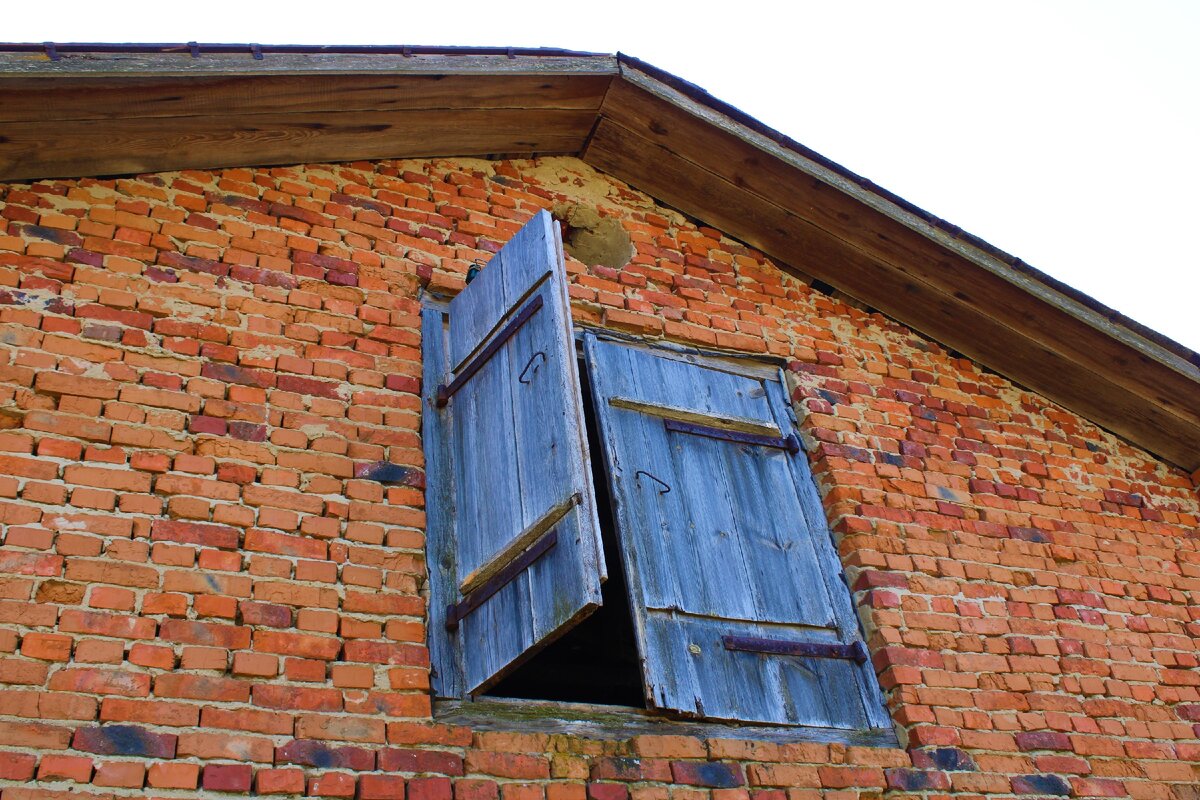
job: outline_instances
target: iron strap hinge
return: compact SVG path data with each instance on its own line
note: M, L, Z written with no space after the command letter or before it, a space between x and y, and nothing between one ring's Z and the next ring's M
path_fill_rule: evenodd
M780 449L796 454L800 452L800 445L798 437L794 434L784 437L779 437L735 431L726 429L686 422L668 418L663 420L667 431L672 431L692 434L710 438L769 447Z
M860 665L867 661L868 655L865 645L861 640L846 644L822 642L790 640L724 635L721 639L726 650L804 657L851 660Z
M448 631L457 631L459 622L493 596L557 544L557 530L552 530L546 535L540 538L528 549L480 586L466 595L461 602L447 605L445 626Z
M501 348L543 305L543 296L539 294L523 307L517 315L493 338L491 342L460 370L449 384L442 384L437 387L435 399L436 407L441 408L446 405L450 397L454 394L493 356L498 352Z

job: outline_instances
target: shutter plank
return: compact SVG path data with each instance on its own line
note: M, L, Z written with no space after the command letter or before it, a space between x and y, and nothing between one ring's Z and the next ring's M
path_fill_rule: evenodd
M455 462L461 478L456 488L456 507L458 511L459 576L465 576L481 568L494 554L503 549L514 532L524 529L522 488L516 437L512 434L514 423L512 398L507 385L510 358L508 348L502 348L453 398Z
M761 621L801 623L816 626L835 627L837 623L827 587L812 544L810 532L793 486L786 452L762 447L733 445L719 448L723 462L718 468L726 476L731 506L749 572L758 578L754 581L756 619Z
M748 570L737 521L734 515L722 451L728 447L728 443L679 433L667 433L660 422L656 437L645 442L648 450L651 446L667 447L675 464L678 483L676 487L684 511L669 522L678 544L672 556L681 569L679 578L682 610L693 614L734 619L755 619L754 587L756 580Z
M457 660L457 654L447 637L443 635L446 608L454 599L454 584L456 573L456 554L453 513L455 481L450 446L448 420L436 410L434 403L437 385L448 368L446 316L442 310L428 307L422 310L421 344L423 365L422 382L422 440L425 455L428 564L430 594L428 620L432 686L436 697L447 698L460 697L463 693L461 664Z

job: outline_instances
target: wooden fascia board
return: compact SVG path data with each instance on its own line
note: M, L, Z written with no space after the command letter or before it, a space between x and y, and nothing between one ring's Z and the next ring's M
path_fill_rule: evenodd
M585 159L625 180L834 285L961 352L1165 458L1191 470L1200 466L1200 368L1166 348L1106 319L1103 315L949 234L836 171L786 147L644 73L623 64L623 78L610 91ZM838 269L822 269L811 253L782 245L762 213L743 214L722 221L703 209L707 196L682 194L679 184L656 187L655 164L617 158L601 164L596 138L617 133L605 124L617 120L632 127L625 130L663 145L656 158L688 158L678 153L688 135L678 127L683 116L714 143L706 156L688 153L703 168L730 178L734 190L761 189L741 174L729 176L728 163L752 147L759 177L789 173L808 184L834 190L853 203L856 215L870 217L870 232L856 231L820 214L811 194L798 193L785 208L868 259L857 267L843 256ZM642 92L663 104L666 125L635 126L636 111L624 106L631 91ZM1030 365L971 339L985 328L1043 363ZM846 269L866 270L867 263L884 267L902 280L885 291L885 282L852 280ZM938 298L939 308L895 303L916 282ZM987 305L997 291L1006 295L1010 306L1008 315L990 315ZM1067 375L1078 369L1045 371L1042 367L1051 352L1053 364L1086 366L1086 376ZM1052 333L1055 323L1071 327L1075 341L1068 347ZM892 241L879 245L890 231Z
M207 168L444 156L520 156L578 154L586 140L605 92L618 71L615 56L372 55L368 56L274 54L258 63L248 55L208 55L194 60L185 54L72 56L55 63L40 57L0 53L0 181Z
M272 74L291 75L336 74L433 74L454 75L619 74L618 56L603 54L540 55L485 55L462 53L401 55L397 54L373 54L351 55L337 53L271 54L257 61L251 54L206 54L194 59L186 53L155 54L135 53L73 54L54 62L40 54L0 52L0 79L19 76L41 76L48 77L137 75L141 76L234 75L255 76Z

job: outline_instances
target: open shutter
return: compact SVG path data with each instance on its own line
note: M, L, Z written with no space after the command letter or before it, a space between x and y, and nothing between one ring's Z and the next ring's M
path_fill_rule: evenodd
M592 484L558 225L543 210L518 232L450 305L446 358L452 372L435 393L448 433L448 471L453 475L454 583L445 612L445 627L456 632L465 691L478 693L542 645L600 605L604 566Z
M651 705L707 718L852 729L887 727L888 723L853 610L779 382L739 374L588 336L587 355L610 479L647 692Z

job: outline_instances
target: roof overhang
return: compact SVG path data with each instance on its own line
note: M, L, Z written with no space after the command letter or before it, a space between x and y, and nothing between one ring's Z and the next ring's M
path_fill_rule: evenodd
M888 193L670 75L628 57L549 50L394 48L213 47L163 46L58 46L51 56L40 46L0 46L0 181L206 168L420 157L573 155L669 204L832 286L1189 471L1200 470L1200 356Z

